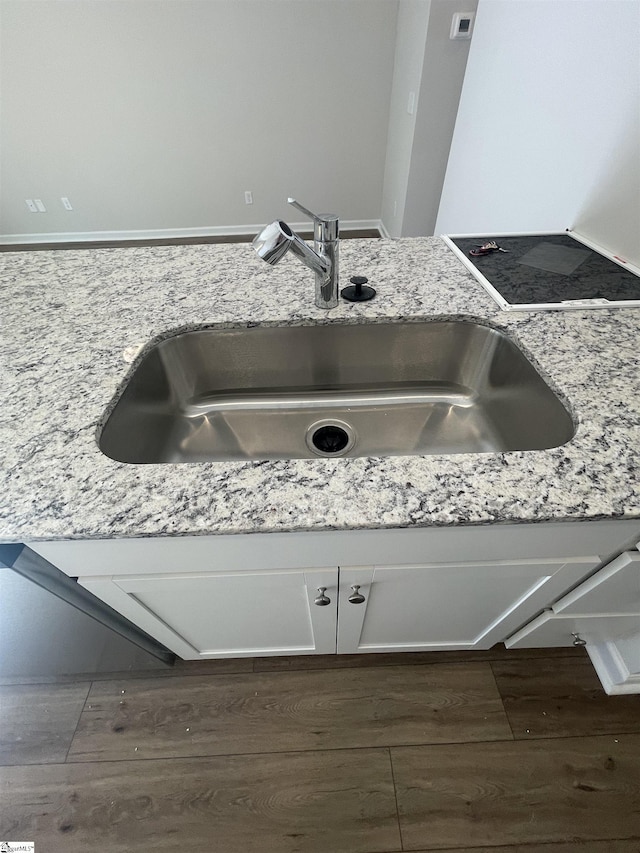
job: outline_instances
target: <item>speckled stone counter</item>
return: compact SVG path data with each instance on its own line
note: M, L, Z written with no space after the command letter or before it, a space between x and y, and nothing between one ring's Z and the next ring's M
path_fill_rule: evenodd
M0 253L2 297L2 406L0 410L0 541L375 528L623 517L640 518L640 372L638 368L640 309L508 314L501 312L440 239L424 238L405 240L346 240L341 243L341 279L366 274L379 293L375 301L358 305L344 303L328 313L313 307L313 274L289 257L273 270L257 258L247 244L210 245L15 253ZM128 465L112 461L100 452L96 439L103 416L143 346L176 330L204 326L382 321L438 316L479 317L508 331L570 408L579 425L574 439L563 447L541 451L406 457L146 465Z

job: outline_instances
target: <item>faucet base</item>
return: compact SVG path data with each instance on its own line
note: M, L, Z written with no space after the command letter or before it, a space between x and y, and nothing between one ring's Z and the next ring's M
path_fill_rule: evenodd
M315 282L315 306L327 310L337 307L339 301L338 297L339 265L339 239L328 242L314 242L315 253L328 262L328 269L326 273L317 272Z

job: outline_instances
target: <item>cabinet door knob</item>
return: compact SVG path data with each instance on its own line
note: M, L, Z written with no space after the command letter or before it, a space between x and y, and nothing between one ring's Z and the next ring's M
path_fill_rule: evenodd
M330 604L331 602L330 598L325 595L327 587L321 587L317 590L320 594L315 598L314 603L319 606L325 606Z
M348 601L353 604L360 604L365 601L365 597L359 592L360 586L358 585L352 585L351 588L353 591L352 595L349 596Z
M571 634L574 638L572 645L578 647L587 645L586 640L585 640L580 637L578 633L574 632L571 632Z

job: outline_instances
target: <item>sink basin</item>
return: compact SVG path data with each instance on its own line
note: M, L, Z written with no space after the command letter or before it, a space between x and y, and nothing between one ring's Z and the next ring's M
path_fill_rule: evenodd
M137 366L98 438L101 451L111 458L126 463L193 462L229 460L441 454L545 449L561 445L573 438L576 429L566 408L511 339L497 330L470 321L452 320L431 322L273 327L193 331L173 336L152 347Z

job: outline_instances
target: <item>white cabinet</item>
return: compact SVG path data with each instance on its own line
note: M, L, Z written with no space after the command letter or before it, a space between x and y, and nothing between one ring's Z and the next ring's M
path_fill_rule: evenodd
M629 552L621 555L556 602L551 607L506 640L505 645L509 648L554 647L586 644L586 648L607 693L640 692L640 553Z
M590 638L599 640L627 634L640 629L640 553L630 552L621 555L556 602L544 613L507 639L506 644L509 648L568 646L574 644L576 633L583 639Z
M640 553L630 552L621 555L552 606L555 613L565 616L589 614L611 615L620 614L640 614Z
M596 557L584 559L531 560L397 566L270 570L258 571L134 575L80 578L81 584L184 659L295 654L313 654L489 648L548 602L547 585L559 575L582 576L599 562Z
M505 638L516 627L543 607L549 600L549 586L552 579L556 585L564 573L569 577L582 576L599 563L597 557L585 558L499 561L404 566L341 567L337 649L338 653L470 649L486 649ZM349 601L354 586L359 586L357 593L365 599L355 604Z
M343 531L41 542L29 546L181 657L187 659L241 656L464 649L485 649L506 638L579 583L603 562L603 557L638 539L639 521L473 526L398 530ZM319 588L324 588L329 604L315 604ZM363 600L349 601L356 585Z
M173 574L81 578L82 585L184 659L296 654L335 653L338 570L332 569L248 571L235 573ZM315 604L316 599L322 600L323 605Z

